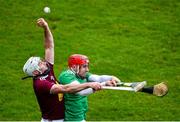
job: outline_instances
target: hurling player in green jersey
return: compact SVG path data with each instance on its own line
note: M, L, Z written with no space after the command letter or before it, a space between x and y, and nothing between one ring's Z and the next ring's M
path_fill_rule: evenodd
M69 57L68 64L69 68L61 73L59 77L59 82L62 84L81 84L87 82L99 82L103 85L112 86L116 86L117 82L120 82L120 80L114 76L106 75L99 75L91 74L89 71L89 60L87 56L79 54L74 54ZM68 93L64 95L65 101L65 121L85 121L86 117L86 113L88 108L87 98L87 94L88 95L95 92L95 90L91 88L87 88L87 89L81 91L73 94L70 94Z

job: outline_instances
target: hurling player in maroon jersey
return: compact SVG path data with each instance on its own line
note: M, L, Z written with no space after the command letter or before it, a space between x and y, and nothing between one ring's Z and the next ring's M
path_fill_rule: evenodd
M33 86L36 97L41 111L42 117L41 121L44 122L54 121L58 122L62 122L64 118L64 106L63 93L72 93L88 88L93 88L94 90L98 90L102 89L100 83L96 82L87 83L75 85L67 84L69 85L64 85L58 84L53 70L54 60L54 42L52 34L50 30L47 22L42 18L41 18L37 20L37 25L42 28L43 28L44 32L44 40L45 56L44 60L39 57L30 57L25 64L23 68L23 71L29 76L22 78L24 79L30 77L34 78L33 79Z

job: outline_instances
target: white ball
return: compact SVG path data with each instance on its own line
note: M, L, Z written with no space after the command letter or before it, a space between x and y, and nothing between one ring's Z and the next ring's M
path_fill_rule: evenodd
M50 13L50 8L48 7L44 7L44 12L46 13Z

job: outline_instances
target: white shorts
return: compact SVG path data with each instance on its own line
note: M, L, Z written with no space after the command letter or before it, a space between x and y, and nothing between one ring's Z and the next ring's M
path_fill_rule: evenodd
M42 122L64 122L64 119L52 120L50 120L42 118L41 121Z

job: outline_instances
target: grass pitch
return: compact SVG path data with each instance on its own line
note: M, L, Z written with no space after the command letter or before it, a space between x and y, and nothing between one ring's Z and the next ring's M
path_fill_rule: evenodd
M40 114L37 102L33 92L31 80L21 81L23 75L22 68L29 56L35 55L44 56L43 41L43 33L42 29L38 28L35 23L39 17L44 17L48 22L54 36L55 44L55 73L57 77L61 71L67 67L67 60L68 56L74 53L80 53L89 56L91 64L90 69L92 73L101 74L109 74L114 75L127 82L134 81L140 81L147 80L149 86L164 81L168 83L170 91L167 96L160 98L142 93L136 93L124 91L100 91L95 94L89 96L89 109L87 116L87 121L111 121L134 120L138 121L145 120L150 121L161 120L166 121L180 120L179 88L180 74L180 22L180 4L179 0L67 0L36 1L28 0L0 0L0 7L0 65L1 69L0 76L0 84L1 88L0 93L0 120L26 120L31 121L40 120ZM52 9L50 14L43 13L43 7L48 6Z

